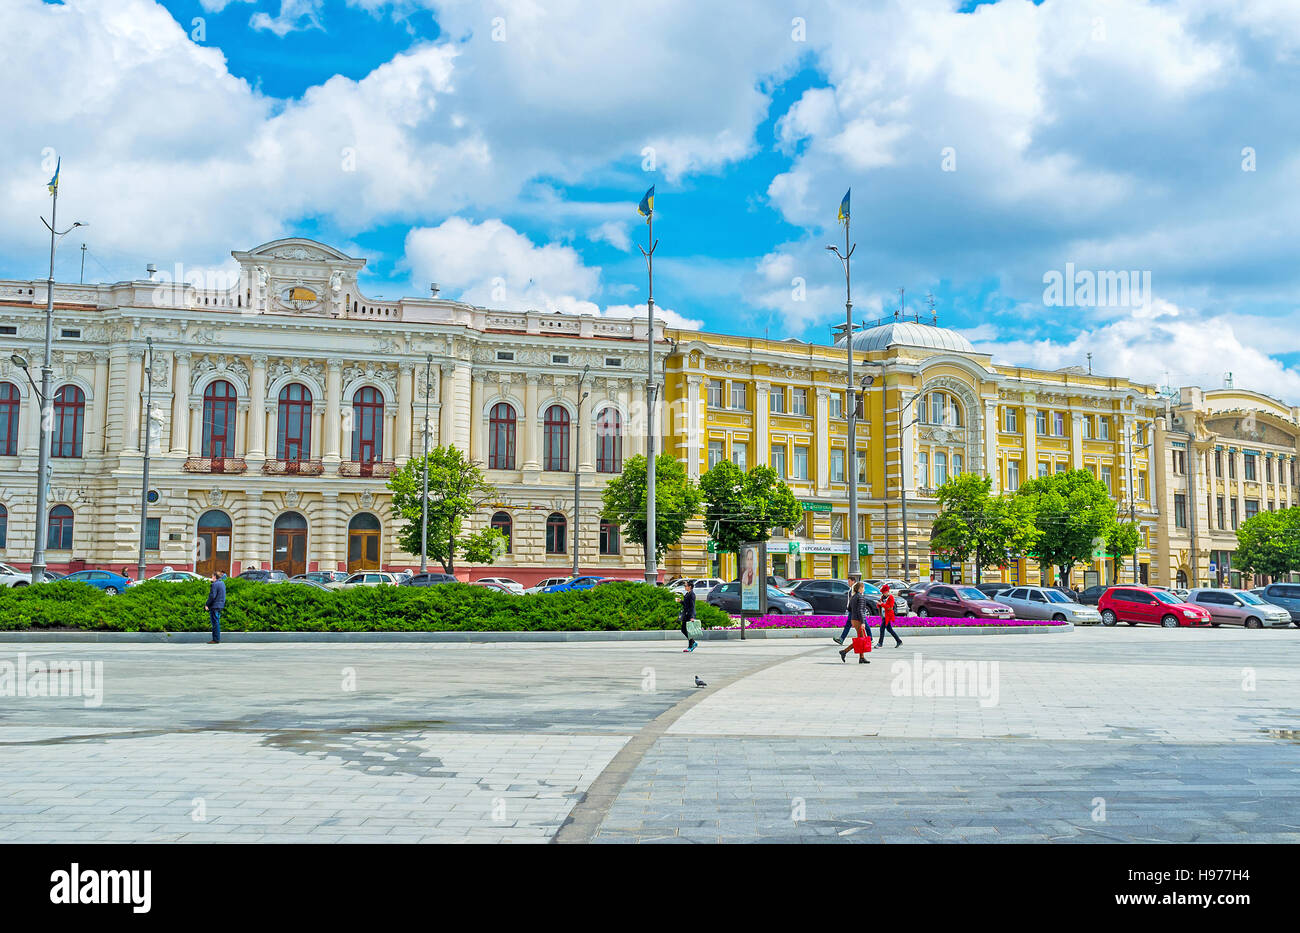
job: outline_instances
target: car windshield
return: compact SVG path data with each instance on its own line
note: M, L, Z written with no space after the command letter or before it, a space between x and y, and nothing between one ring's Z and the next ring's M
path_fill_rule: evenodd
M788 594L785 593L770 585L768 587L768 598L786 598Z
M973 587L961 587L956 589L957 594L962 597L968 599L983 600L987 598L985 594Z
M1152 593L1159 601L1168 604L1180 604L1184 602L1173 594L1162 590L1156 590Z
M1244 603L1252 605L1262 605L1266 602L1252 592L1240 592L1235 595L1243 601Z
M863 590L865 594L873 596L878 596L882 595L882 591L877 587L868 583L863 583Z
M1044 591L1048 601L1058 603L1069 603L1073 601L1063 593L1057 590L1048 589Z

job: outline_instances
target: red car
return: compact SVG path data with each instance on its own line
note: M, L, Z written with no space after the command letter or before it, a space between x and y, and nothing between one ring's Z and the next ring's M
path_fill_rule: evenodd
M916 593L910 599L911 611L918 616L929 616L949 618L974 617L1010 619L1014 615L1010 607L987 598L985 594L969 585L936 583Z
M1141 623L1157 624L1167 628L1183 626L1206 626L1212 622L1209 611L1198 605L1185 602L1166 590L1149 587L1131 586L1112 586L1099 597L1098 604L1104 626L1114 626L1121 620L1130 625Z

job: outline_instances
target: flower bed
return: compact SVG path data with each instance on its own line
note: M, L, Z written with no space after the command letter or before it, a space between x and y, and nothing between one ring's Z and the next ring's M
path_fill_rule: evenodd
M967 627L992 626L1001 627L1024 626L1057 626L1067 624L1050 620L1031 620L957 617L935 617L901 616L895 618L893 625L897 628L922 627ZM845 616L810 616L766 615L746 622L746 629L781 628L842 628L845 623ZM874 616L867 621L871 626L878 629L882 617ZM739 620L731 628L739 628Z

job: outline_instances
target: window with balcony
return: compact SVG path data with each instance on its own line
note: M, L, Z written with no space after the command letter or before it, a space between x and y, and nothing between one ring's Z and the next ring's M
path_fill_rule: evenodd
M384 403L382 395L377 388L366 386L357 390L353 397L353 422L351 459L355 462L363 464L372 464L383 459L383 437Z
M299 383L293 383L283 388L279 394L278 403L277 459L287 462L298 462L310 459L311 451L312 395L307 387Z
M223 459L235 456L235 433L237 402L237 394L232 384L222 379L209 384L204 390L202 412L201 457L213 459Z
M560 405L553 405L547 408L544 417L544 471L565 472L569 471L570 447L570 417L567 409Z
M489 429L489 469L514 470L516 459L516 438L517 420L515 411L511 405L503 402L493 406L490 412Z

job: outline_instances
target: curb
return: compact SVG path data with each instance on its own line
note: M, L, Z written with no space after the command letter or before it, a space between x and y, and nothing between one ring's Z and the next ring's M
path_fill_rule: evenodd
M223 632L223 643L265 644L272 643L334 643L338 644L449 643L531 642L552 643L625 641L680 641L683 637L678 629L637 631L391 632ZM169 643L186 644L205 643L210 640L209 632L88 632L10 631L0 633L0 643ZM904 628L899 635L914 636L1020 634L1062 634L1074 631L1074 625L1068 624L1055 626L1010 626ZM811 629L759 629L746 631L746 640L806 638L830 639L833 628ZM740 640L740 630L704 630L701 640Z

